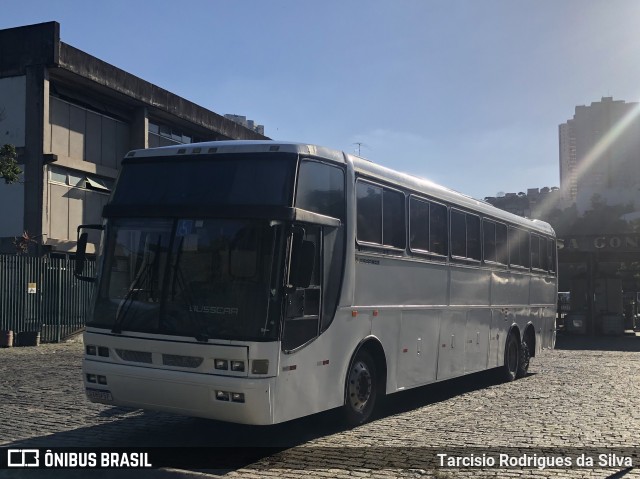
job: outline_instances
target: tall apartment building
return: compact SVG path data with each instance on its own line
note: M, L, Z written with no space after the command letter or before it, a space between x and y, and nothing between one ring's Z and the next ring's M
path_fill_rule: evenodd
M604 96L599 102L594 102L589 106L576 106L574 117L559 126L560 185L563 206L568 207L575 204L579 212L583 213L591 208L593 198L597 195L601 200L610 205L632 204L640 209L640 104L627 102Z
M7 185L0 179L0 252L14 252L13 239L26 231L37 240L39 252L72 252L75 248L76 229L79 224L100 222L102 209L107 200L120 166L120 160L128 150L190 142L231 139L267 139L264 135L204 108L60 41L60 26L57 21L9 29L0 30L0 146L7 143L16 146L19 154L18 161L24 173L21 183Z

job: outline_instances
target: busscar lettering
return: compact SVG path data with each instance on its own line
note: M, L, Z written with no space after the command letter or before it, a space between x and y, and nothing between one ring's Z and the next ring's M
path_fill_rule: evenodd
M233 307L216 306L198 305L189 306L189 312L208 314L221 315L238 315L240 309Z
M372 259L365 258L361 258L357 257L356 260L356 262L363 264L379 265L381 261Z

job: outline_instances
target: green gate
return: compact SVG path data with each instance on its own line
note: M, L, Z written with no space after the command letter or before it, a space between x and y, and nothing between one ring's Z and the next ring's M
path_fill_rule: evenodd
M22 332L39 332L41 342L58 342L80 330L84 327L90 306L95 284L77 280L73 275L74 261L67 259L10 255L0 255L0 330L11 330L16 334ZM86 262L84 275L95 276L95 262Z

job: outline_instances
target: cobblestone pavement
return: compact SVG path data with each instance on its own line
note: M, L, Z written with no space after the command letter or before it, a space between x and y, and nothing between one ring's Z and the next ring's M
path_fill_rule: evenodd
M640 418L640 336L599 339L560 337L556 351L546 352L533 360L529 376L512 383L500 383L493 374L478 374L389 396L378 419L352 430L343 428L335 411L271 427L241 426L200 419L88 403L84 396L81 375L82 344L78 341L27 348L0 349L0 446L44 447L205 446L265 446L283 448L280 453L265 455L258 452L245 466L231 470L203 471L154 470L143 474L139 471L119 471L118 477L197 477L221 476L232 478L283 477L288 478L311 477L367 478L416 477L639 477L640 471L622 466L598 469L598 453L634 454L638 465ZM441 453L481 457L483 453L498 458L498 454L551 456L585 453L596 458L596 468L492 468L461 469L433 467L422 459ZM0 470L0 477L49 477L55 472L61 477L87 477L87 471L35 471ZM91 471L90 477L111 477L113 471ZM628 448L615 452L608 448Z

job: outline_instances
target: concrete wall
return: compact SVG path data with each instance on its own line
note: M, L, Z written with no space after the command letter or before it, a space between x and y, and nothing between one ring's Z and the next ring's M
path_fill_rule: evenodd
M58 155L88 162L114 169L118 169L121 160L130 148L129 124L86 109L55 97L50 97L50 144L45 145L45 151Z

